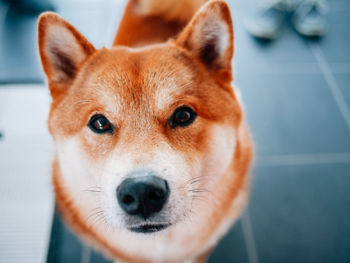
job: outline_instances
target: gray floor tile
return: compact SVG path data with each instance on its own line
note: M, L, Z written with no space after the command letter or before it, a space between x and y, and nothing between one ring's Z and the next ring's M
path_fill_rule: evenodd
M281 262L288 263L321 262L350 262L350 209L350 194L349 190L350 180L350 164L313 165L295 166L260 167L256 169L254 182L249 210L260 263L267 263Z
M257 148L258 155L294 154L301 153L327 153L350 152L350 134L348 129L326 84L321 75L297 75L289 74L276 77L272 75L250 75L252 76L242 75L237 79L237 83L242 93L248 119Z
M52 228L50 244L48 254L47 263L60 263L81 262L82 252L82 245L78 239L65 225L61 220L58 213L55 213Z
M344 3L340 3L332 1L328 1L330 6L329 23L329 30L327 35L320 41L320 45L329 63L330 62L350 62L350 54L349 50L350 44L350 35L349 31L350 17L349 15L350 11L350 2Z
M111 263L114 261L110 260L109 260L105 258L99 253L95 251L91 250L91 252L90 263Z
M208 263L224 263L228 262L241 263L249 262L245 240L243 235L242 224L240 219L233 227L229 233L220 241L218 245L212 253L209 258Z
M349 73L343 74L335 74L335 77L338 85L341 90L344 97L346 101L349 108L350 110L350 71Z
M60 249L60 256L58 257L59 261L58 262L66 263L67 261L74 262L81 262L82 252L82 245L79 239L69 231L65 225L61 225L64 229L64 231L62 231L61 241L59 249Z

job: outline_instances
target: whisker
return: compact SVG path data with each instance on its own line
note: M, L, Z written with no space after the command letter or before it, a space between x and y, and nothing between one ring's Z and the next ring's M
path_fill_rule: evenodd
M204 176L202 177L201 177L191 181L190 184L192 184L202 181L204 181L211 177L212 176Z
M97 186L89 186L91 187L86 187L88 188L81 190L84 192L92 193L96 194L94 193L98 193L102 192L102 188Z
M197 176L188 180L184 183L187 183L185 184L190 183L194 181L204 179L208 177L212 177L209 175L200 175L202 176Z
M98 207L96 207L92 209L91 210L88 215L87 219L86 220L86 224L89 224L89 220L102 214L103 214L103 211L99 205Z
M97 214L93 222L92 221L92 225L96 225L95 226L99 227L100 223L103 222L104 218L105 220L103 213L98 213L100 214Z
M97 186L91 186L89 187L85 188L87 189L101 189L101 187Z
M199 201L207 203L208 201L208 199L201 196L192 196L192 198L193 202L198 200Z
M88 192L95 193L99 193L102 191L100 190L90 190L86 189L83 191Z
M90 214L86 220L87 222L92 218L97 216L103 214L103 212L104 211L100 210L95 212L91 214Z
M105 217L101 214L100 214L96 217L96 221L95 219L94 223L98 228L100 224L104 222L105 222Z
M192 188L194 189L190 189L187 191L194 193L210 193L213 197L214 195L210 190L203 188Z

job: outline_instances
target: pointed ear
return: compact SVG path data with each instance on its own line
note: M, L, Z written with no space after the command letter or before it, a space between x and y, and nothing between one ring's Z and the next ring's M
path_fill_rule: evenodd
M84 36L80 33L69 23L54 13L50 12L46 12L40 16L38 24L38 33L39 51L43 68L48 78L51 95L54 97L67 88L72 82L76 75L78 68L89 56L95 52L95 47L86 40Z
M231 72L231 59L232 61L234 47L233 42L233 28L232 21L228 5L223 1L210 1L200 8L186 27L177 39L176 43L189 51L204 64L211 71L223 70Z

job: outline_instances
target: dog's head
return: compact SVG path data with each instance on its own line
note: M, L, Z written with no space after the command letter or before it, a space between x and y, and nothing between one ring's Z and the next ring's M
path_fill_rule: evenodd
M165 43L139 48L117 46L110 49L97 50L72 26L63 19L52 13L42 15L39 22L39 45L41 57L53 100L49 120L49 128L55 140L61 176L75 206L90 225L105 225L112 229L142 238L146 236L163 235L178 226L185 232L191 231L198 226L193 222L206 225L210 230L210 223L218 219L233 186L227 175L233 164L237 130L241 120L241 109L231 86L231 62L233 54L233 34L231 18L227 5L223 2L217 1L203 6L178 37Z

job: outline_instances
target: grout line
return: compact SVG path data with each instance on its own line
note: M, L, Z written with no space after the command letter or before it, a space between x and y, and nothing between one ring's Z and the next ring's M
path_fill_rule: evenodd
M319 46L320 45L314 44L309 44L312 52L318 63L326 81L331 92L345 121L348 127L348 128L350 132L350 111L342 93L326 60L322 51Z
M246 210L243 215L242 218L242 225L243 233L247 249L248 255L249 263L259 263L257 250L256 249L254 237L251 224L250 218L248 212L248 210Z
M350 163L350 153L327 153L323 154L295 154L277 155L265 156L257 157L256 166L262 166L283 165L289 165L312 164L318 164L341 163Z
M82 254L81 263L89 263L90 261L91 250L87 245L83 244L82 250Z

